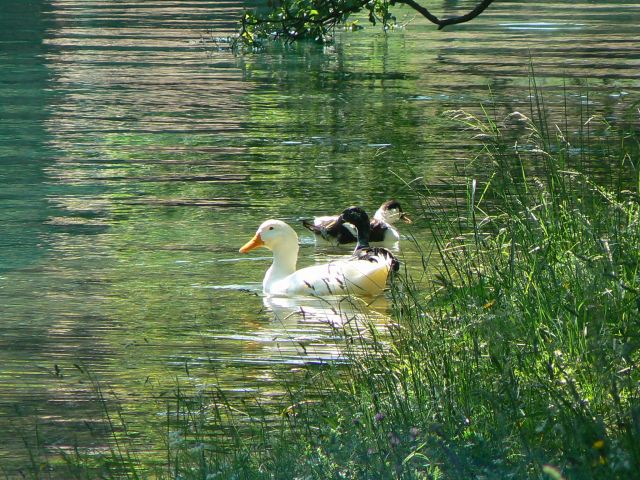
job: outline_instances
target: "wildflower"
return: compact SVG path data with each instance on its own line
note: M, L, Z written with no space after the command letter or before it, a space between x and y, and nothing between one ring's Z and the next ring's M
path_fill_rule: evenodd
M381 412L377 412L374 417L375 421L380 422L385 418L385 415Z
M605 444L604 440L600 439L594 442L592 446L593 446L594 449L599 450L603 449L605 445Z
M410 437L411 441L416 441L421 432L419 428L415 427L412 427L409 432Z

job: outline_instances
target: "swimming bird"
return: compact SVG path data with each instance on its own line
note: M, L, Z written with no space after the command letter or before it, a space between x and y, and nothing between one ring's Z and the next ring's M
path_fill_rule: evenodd
M398 262L386 249L372 249L368 246L366 229L362 223L361 217L353 218L365 232L360 234L361 240L354 254L346 258L297 270L298 247L298 236L291 226L282 221L273 219L263 222L252 239L239 249L242 254L260 247L266 247L273 252L273 262L263 278L263 291L266 295L279 296L311 295L318 296L326 296L350 294L372 297L380 295L385 289L391 270L398 270ZM365 212L366 226L370 224ZM387 255L375 250L385 250Z
M370 243L379 243L385 246L390 247L396 244L400 239L400 235L393 225L401 220L407 223L412 223L411 219L402 209L400 203L396 200L389 200L381 205L379 209L375 212L374 216L370 223ZM339 245L353 243L357 242L357 234L354 226L347 222L335 223L339 215L315 217L313 220L302 220L303 225L316 235L316 239L321 239L335 245Z
M381 247L374 247L370 246L371 229L370 227L371 223L367 214L361 207L354 206L346 209L340 214L335 222L341 224L347 223L354 226L356 230L356 245L353 256L359 259L390 264L390 271L397 271L399 268L399 262L393 254L385 248Z

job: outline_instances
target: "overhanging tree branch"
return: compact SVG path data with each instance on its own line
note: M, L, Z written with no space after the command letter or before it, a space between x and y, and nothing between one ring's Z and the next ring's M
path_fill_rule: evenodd
M383 24L385 29L392 27L396 19L388 8L397 4L405 4L442 29L447 26L469 21L480 15L494 0L479 0L475 8L463 15L440 19L418 2L423 0L274 0L269 9L263 13L248 11L243 15L238 39L246 45L255 45L259 38L283 39L290 42L303 38L310 38L322 42L326 41L335 27L341 23L357 29L357 20L347 24L347 19L352 15L364 10L368 12L369 21L374 24L379 23Z
M481 14L494 0L483 0L471 11L464 15L442 19L440 19L436 16L432 14L429 10L413 0L392 0L391 4L399 3L408 5L430 21L431 22L437 25L439 30L449 25L457 24L467 22Z

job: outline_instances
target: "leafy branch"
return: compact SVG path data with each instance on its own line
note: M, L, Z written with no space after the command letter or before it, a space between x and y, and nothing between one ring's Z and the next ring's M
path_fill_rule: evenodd
M303 38L308 38L320 42L327 41L338 24L347 24L348 17L363 10L368 11L368 19L373 24L382 23L385 29L389 28L396 20L388 8L397 4L405 4L442 29L450 25L467 22L479 16L494 0L482 0L470 11L464 15L444 18L439 18L415 0L281 0L276 4L271 6L265 14L247 10L242 17L238 39L245 44L254 44L262 38L283 39L290 42ZM357 26L357 21L349 25L353 28Z

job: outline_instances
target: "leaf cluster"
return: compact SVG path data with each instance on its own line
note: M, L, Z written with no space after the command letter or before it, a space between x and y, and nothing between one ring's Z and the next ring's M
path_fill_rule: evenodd
M280 0L270 4L265 12L253 11L246 11L242 17L238 40L245 45L254 45L265 39L280 39L289 42L301 39L310 39L317 42L323 43L328 41L339 24L343 24L348 28L354 29L358 28L358 21L348 22L350 16L363 11L367 12L369 21L373 24L382 23L385 29L392 25L396 18L389 12L390 1L384 0Z

